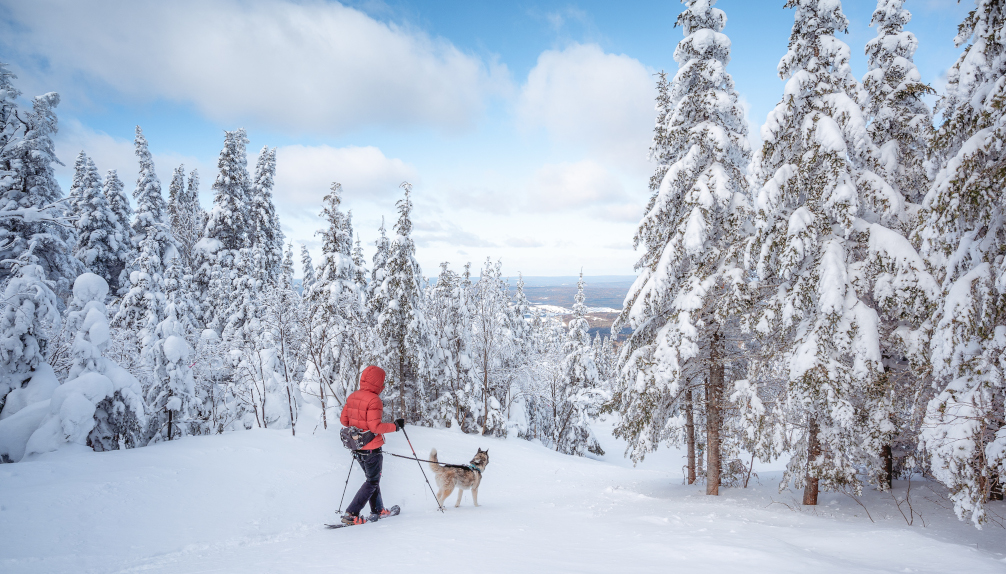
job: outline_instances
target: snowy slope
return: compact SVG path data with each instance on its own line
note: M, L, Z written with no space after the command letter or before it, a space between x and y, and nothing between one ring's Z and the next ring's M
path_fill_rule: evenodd
M18 464L0 465L0 573L121 572L331 572L363 567L363 560L376 562L376 570L387 572L437 572L445 569L481 572L668 572L703 566L705 572L1003 572L1002 530L979 532L946 516L928 528L907 527L899 516L884 517L878 501L872 524L852 501L840 495L825 495L817 516L769 503L793 498L776 492L775 481L763 473L761 486L746 490L729 490L716 500L680 483L680 471L667 472L560 455L525 441L487 439L439 430L411 428L412 442L423 455L435 446L443 462L467 462L479 446L491 453L476 509L467 494L461 507L439 514L416 463L387 457L382 485L387 504L401 504L404 514L385 522L335 531L324 530L320 524L334 520L350 458L333 431L292 438L287 431L256 430L209 437L196 437L134 450L103 453L59 452ZM388 452L409 452L401 433L389 436ZM350 483L348 499L363 478L357 468Z

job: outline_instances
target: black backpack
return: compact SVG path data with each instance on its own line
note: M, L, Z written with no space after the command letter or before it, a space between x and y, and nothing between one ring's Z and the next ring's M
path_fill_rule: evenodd
M344 446L348 449L355 451L360 450L372 441L377 435L369 430L365 431L355 427L344 427L340 433L340 437Z

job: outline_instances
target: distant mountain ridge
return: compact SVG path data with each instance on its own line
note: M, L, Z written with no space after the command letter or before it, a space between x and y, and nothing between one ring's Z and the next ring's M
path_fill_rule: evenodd
M530 276L524 278L524 292L531 303L542 305L553 305L566 308L572 307L577 289L578 276ZM609 276L585 276L585 304L589 307L604 307L621 310L626 294L636 278L635 276ZM515 291L518 277L510 277L509 281L511 292Z

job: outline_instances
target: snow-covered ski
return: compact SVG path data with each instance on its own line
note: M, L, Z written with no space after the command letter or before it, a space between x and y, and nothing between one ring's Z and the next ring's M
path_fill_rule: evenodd
M390 514L384 517L384 519L396 516L400 513L400 506L395 505L389 508ZM325 527L329 529L337 529L354 525L345 524L340 522L341 523L329 524L325 524ZM371 514L360 524L364 524L377 521L381 519L377 514Z

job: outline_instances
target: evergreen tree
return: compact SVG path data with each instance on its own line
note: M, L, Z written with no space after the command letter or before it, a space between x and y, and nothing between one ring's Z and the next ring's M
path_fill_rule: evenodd
M173 302L167 302L164 309L164 319L157 324L154 333L154 341L149 351L153 382L146 394L147 402L151 410L150 441L171 440L179 435L194 434L196 407L194 381L189 362L192 350L186 339L186 329L178 317L178 310Z
M352 254L355 267L355 272L353 278L362 297L366 298L366 289L368 285L366 263L359 235L357 233L357 238L355 242Z
M387 237L384 219L382 216L382 221L379 231L379 236L375 243L376 250L372 260L371 279L367 286L366 297L367 307L375 318L383 312L384 300L376 296L382 286L387 273L387 266L390 250L390 243Z
M436 281L427 287L424 293L424 312L430 345L425 373L430 402L428 422L436 426L446 425L464 432L474 432L478 429L477 420L481 410L473 389L474 373L471 352L472 324L471 283L467 276L467 265L464 278L450 270L447 263L441 263L441 271Z
M288 243L286 247L284 254L283 262L281 267L280 280L278 285L281 289L288 290L293 289L294 261L292 243Z
M623 415L615 434L628 439L633 460L640 460L664 440L681 441L698 392L704 396L710 440L707 494L718 494L725 396L730 396L726 378L728 365L726 335L736 328L744 304L742 258L748 190L745 172L750 156L744 112L730 75L724 70L730 59L730 39L722 33L727 16L708 1L689 0L677 21L685 36L674 53L680 69L669 83L662 75L658 83L657 120L650 157L660 162L651 181L652 196L633 242L645 251L635 266L640 273L611 332L618 333L626 325L634 329L619 358L620 377L610 407ZM690 455L695 442L687 439Z
M120 246L121 236L117 235L116 222L116 214L112 212L102 188L102 182L93 160L85 157L86 173L81 186L75 190L74 209L77 240L73 252L74 256L92 272L102 277L110 284L117 283L120 267Z
M140 127L136 126L135 152L140 164L140 170L133 196L137 206L132 225L133 234L136 242L142 242L144 238L155 238L159 243L160 254L163 258L167 246L165 243L170 235L170 230L165 224L167 216L167 207L162 194L160 182L155 172L152 156L149 151L147 142Z
M384 342L383 352L378 355L382 360L376 364L383 367L387 374L388 403L396 417L407 417L411 420L422 418L423 398L417 379L424 351L423 337L425 329L422 308L421 268L415 257L415 246L411 236L412 228L411 214L413 207L411 199L412 185L406 182L401 185L406 195L395 204L400 216L394 227L396 236L386 250L386 263L380 266L377 258L383 256L380 238L374 264L374 282L370 307L376 314L376 331L379 340Z
M562 386L557 385L553 398L552 441L556 450L565 453L583 455L585 450L598 454L604 454L590 428L590 423L599 412L603 399L601 384L589 335L589 324L585 316L586 312L583 275L581 271L563 350L562 368L564 375Z
M1002 0L976 0L974 8L958 28L957 46L969 44L948 74L948 86L936 107L945 117L933 141L941 166L924 201L921 249L942 284L942 296L932 320L931 360L936 396L928 405L922 436L936 478L948 486L957 515L981 525L989 519L986 509L989 499L1000 499L1006 475L1006 434L1004 404L1006 397L1003 357L1006 352L1006 295L1002 263L1006 247L1002 193L1006 180L1006 82L1006 6Z
M59 102L59 95L51 93L34 98L32 111L18 110L16 100L19 93L12 83L14 76L0 63L0 163L0 262L0 278L4 283L4 294L0 312L0 409L11 390L21 388L33 370L47 359L49 337L45 332L59 321L60 294L70 291L68 277L77 277L82 265L72 256L72 224L65 219L63 209L57 204L62 194L53 174L52 164L57 163L52 138L57 126L54 108Z
M184 164L174 170L172 181L169 187L168 211L170 227L181 257L184 266L190 269L195 264L194 251L196 243L200 240L205 222L205 215L199 205L198 194L198 174L197 170L192 170L187 186L185 180Z
M123 447L131 448L143 445L143 430L146 424L146 414L140 383L134 376L110 359L104 356L110 343L107 311L104 302L108 294L108 286L103 277L90 273L84 273L75 280L73 291L74 295L67 313L66 330L73 335L73 343L70 350L73 362L65 384L67 389L77 386L94 388L93 382L108 382L104 386L112 391L100 396L86 396L94 403L93 428L87 434L87 444L97 451L116 450Z
M314 283L315 281L315 273L310 254L306 246L302 244L301 249L301 261L303 276L301 287L302 293L306 294Z
M209 288L214 265L220 265L223 281L236 281L244 271L244 266L237 261L240 251L251 247L251 220L248 212L251 204L249 195L250 177L247 171L246 147L248 140L244 129L225 132L225 141L218 160L219 173L213 185L214 195L214 206L208 217L203 237L195 247L195 277L199 292L204 294L201 306L205 313L203 320L206 325L220 330L228 318L225 314L229 306L225 300L212 298L225 293ZM247 295L234 295L245 300ZM243 257L246 259L252 255L245 253Z
M138 375L149 400L149 390L157 385L157 347L161 340L157 328L163 319L166 302L160 244L155 232L141 240L139 254L130 273L130 286L110 324L118 330L116 334L124 348L124 355L132 359L131 371ZM159 434L161 418L153 416L145 436L148 440Z
M113 230L109 238L110 246L114 240L114 260L110 262L108 271L110 279L109 284L112 294L124 294L128 287L128 267L136 257L136 251L132 238L130 222L132 218L133 212L124 190L124 185L118 177L116 170L110 170L106 175L103 192L113 217Z
M348 394L355 390L363 367L363 347L366 330L364 309L362 305L362 294L354 278L359 272L352 256L352 229L350 216L341 212L342 188L339 183L333 183L329 194L324 197L324 208L321 215L329 226L322 232L322 258L314 281L309 291L304 292L310 318L311 340L320 343L317 348L313 348L309 360L306 385L311 389L322 382L317 373L326 372L330 378L327 384L335 394L336 402L343 404Z
M251 242L262 250L265 256L266 278L272 283L278 282L281 271L283 252L283 236L273 201L272 189L274 184L276 165L276 151L274 147L271 151L266 145L260 152L250 190L249 224L252 230Z
M926 295L926 275L922 262L900 231L907 221L904 197L869 168L879 162L880 153L866 132L866 120L855 98L859 89L850 71L848 47L833 34L848 27L839 2L790 0L786 6L797 9L788 52L779 63L780 76L787 82L783 99L770 114L762 133L765 141L755 160L758 190L755 197L756 235L752 246L759 283L761 317L757 325L766 356L775 357L784 379L771 417L781 428L773 450L788 450L791 457L784 480L804 487L804 504L816 505L819 488L861 488L857 467L878 467L880 455L877 448L892 436L887 417L870 418L889 396L883 361L884 350L898 348L904 338L886 328L901 315L910 318L927 299L905 295Z
M926 166L929 149L928 141L932 131L932 116L922 97L935 91L921 80L921 76L913 61L918 42L915 36L903 28L911 20L911 14L903 8L905 0L879 0L870 24L877 27L877 37L866 44L869 70L863 80L861 99L868 121L868 132L879 149L879 163L874 169L898 192L912 203L920 203L929 185Z
M0 64L0 90L4 94L0 104L5 122L0 129L4 143L0 151L0 253L0 261L24 260L23 265L17 268L27 270L24 265L40 265L46 279L53 281L52 288L61 299L68 296L71 282L82 270L81 264L72 256L73 228L63 220L64 210L60 203L62 193L53 171L53 164L61 164L55 155L53 137L57 130L57 118L55 109L60 100L58 93L49 93L32 98L32 110L19 110L14 99L19 93L10 82L16 77ZM0 265L0 281L15 274L15 265Z

